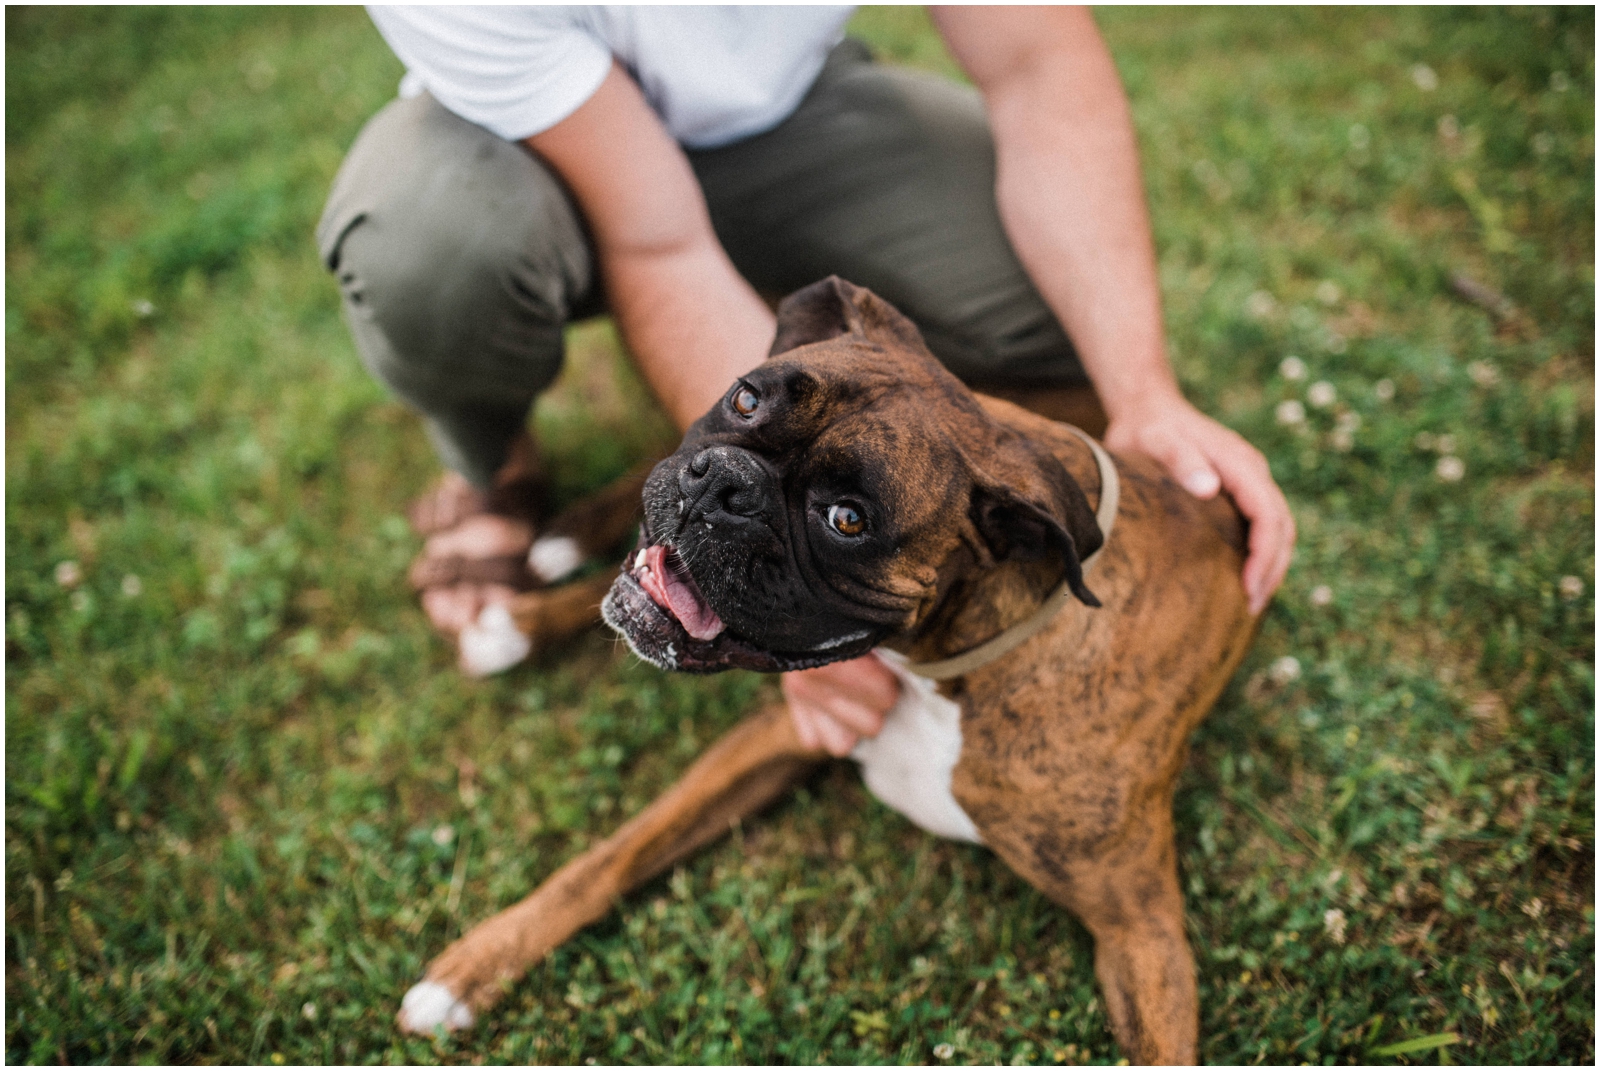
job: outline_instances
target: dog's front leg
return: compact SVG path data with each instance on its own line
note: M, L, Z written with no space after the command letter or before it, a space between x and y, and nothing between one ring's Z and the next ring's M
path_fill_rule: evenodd
M733 822L756 811L777 797L824 755L801 747L786 707L775 704L746 719L705 752L673 787L609 838L566 864L527 898L468 931L430 964L423 979L407 993L397 1020L402 1029L418 1033L467 1027L538 960L586 925L608 914L615 900L728 830Z

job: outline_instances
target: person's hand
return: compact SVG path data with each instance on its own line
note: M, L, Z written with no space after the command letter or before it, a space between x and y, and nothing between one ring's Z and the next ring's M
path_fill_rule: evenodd
M1296 535L1295 524L1284 495L1273 480L1265 457L1238 434L1203 414L1177 395L1156 399L1111 419L1104 440L1111 449L1143 453L1162 463L1180 484L1198 498L1209 498L1226 489L1250 524L1249 551L1242 577L1251 613L1259 613L1282 581L1289 566Z
M838 758L848 755L860 737L875 737L882 729L885 716L898 698L900 687L897 677L880 661L870 654L852 660L835 663L814 669L782 674L781 684L800 742L808 748L819 748Z

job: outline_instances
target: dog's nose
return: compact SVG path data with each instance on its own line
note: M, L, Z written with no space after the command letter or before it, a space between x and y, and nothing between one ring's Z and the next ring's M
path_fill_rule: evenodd
M754 518L767 508L769 478L764 466L752 453L735 447L716 445L702 450L693 457L680 475L680 489L693 506L694 515L710 518L719 513L736 518Z

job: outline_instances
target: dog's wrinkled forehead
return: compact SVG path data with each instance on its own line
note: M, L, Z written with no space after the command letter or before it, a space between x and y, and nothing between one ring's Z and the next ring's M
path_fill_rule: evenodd
M768 363L773 372L788 379L801 372L815 394L828 400L822 406L797 406L788 452L807 476L843 487L856 486L897 511L907 502L923 510L941 510L968 485L962 445L983 417L964 390L947 391L910 355L879 351L852 341L838 340L809 346ZM909 496L898 493L909 486L920 492ZM901 522L913 522L913 517L901 515Z
M860 494L882 506L886 534L905 536L940 513L963 506L972 481L966 459L994 429L972 395L920 345L883 344L852 334L801 345L772 358L743 377L719 407L692 430L684 445L691 450L720 443L752 451L774 465L773 472L791 490L810 488L839 495Z
M771 359L741 380L756 396L742 401L767 410L743 426L751 445L781 450L814 448L829 438L860 440L863 446L916 450L936 428L946 436L962 434L962 426L985 419L970 394L931 359L914 353L890 351L854 339L842 338L805 346Z

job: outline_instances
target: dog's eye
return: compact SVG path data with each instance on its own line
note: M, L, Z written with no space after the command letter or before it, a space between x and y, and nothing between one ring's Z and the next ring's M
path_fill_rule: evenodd
M740 385L734 392L731 398L731 405L738 414L747 418L753 415L759 407L760 403L759 396L747 386Z
M829 507L826 516L828 525L840 534L847 536L858 536L864 532L867 523L857 510L848 505L838 504Z

